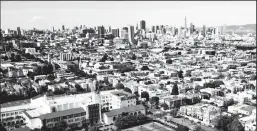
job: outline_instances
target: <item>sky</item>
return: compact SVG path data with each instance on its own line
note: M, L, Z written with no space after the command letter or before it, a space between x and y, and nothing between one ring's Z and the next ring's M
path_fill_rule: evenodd
M187 26L189 26L191 22L197 27L201 27L205 25L208 27L212 26L231 25L256 24L256 1L200 1L133 1L58 1L1 1L1 29L17 29L17 27L21 27L23 29L31 29L34 27L38 29L48 29L52 26L59 30L63 24L67 28L73 28L76 26L84 25L87 27L101 26L99 25L110 26L113 28L119 28L130 25L136 26L141 20L145 20L147 28L149 28L154 25L167 25L179 27L180 26L184 26L185 16L187 17Z

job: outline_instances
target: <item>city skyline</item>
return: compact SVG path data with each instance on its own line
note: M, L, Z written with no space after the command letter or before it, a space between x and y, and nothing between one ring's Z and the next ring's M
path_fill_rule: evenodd
M110 26L113 28L121 28L130 25L134 25L134 26L142 20L146 20L146 27L150 28L155 25L167 25L179 27L185 25L184 20L186 16L187 23L192 23L197 27L201 27L205 25L208 27L212 26L231 25L256 24L256 1L239 2L222 2L218 1L206 2L185 2L181 1L165 2L164 1L160 2L153 1L143 2L144 1L136 2L129 1L119 2L118 1L98 2L87 1L81 2L69 2L71 1L63 2L52 1L36 2L6 2L1 2L1 29L16 29L20 27L24 29L31 29L34 27L38 29L48 29L53 26L57 29L61 29L63 24L67 28L72 28L75 26L86 25L86 27L91 27L103 25L104 27ZM209 13L202 13L207 11Z

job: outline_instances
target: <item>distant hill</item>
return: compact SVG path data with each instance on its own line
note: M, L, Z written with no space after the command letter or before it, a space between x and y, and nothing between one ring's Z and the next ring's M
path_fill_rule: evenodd
M230 25L226 26L226 33L231 33L233 32L238 34L239 32L239 34L244 33L242 34L247 33L251 33L256 34L256 24L247 24L245 25Z
M231 33L233 32L237 34L245 34L249 33L256 34L256 24L248 24L244 25L226 25L226 33ZM201 27L196 28L201 30L203 28ZM206 27L209 28L214 28L212 27Z

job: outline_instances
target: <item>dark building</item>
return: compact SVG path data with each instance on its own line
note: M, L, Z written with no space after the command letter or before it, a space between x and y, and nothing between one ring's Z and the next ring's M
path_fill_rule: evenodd
M93 125L94 124L98 123L100 119L100 115L99 111L100 113L99 108L100 110L99 104L95 104L91 105L88 105L89 120L89 123Z
M152 26L151 32L155 32L155 26Z
M15 38L18 34L17 33L17 31L13 31L13 35Z
M20 27L17 27L17 30L18 36L21 36L21 31Z
M119 29L112 29L111 31L113 36L115 37L119 37Z
M194 30L195 32L195 27L191 22L190 27L190 34L193 34Z
M205 38L206 34L206 26L204 24L203 26L202 34Z
M140 29L142 29L146 30L146 23L143 19L141 22L140 20Z
M156 26L155 30L156 28L156 33L158 29L159 31L159 26Z
M104 38L105 32L104 26L98 26L98 34L100 38Z
M63 24L62 26L62 30L64 31L65 30L65 26Z

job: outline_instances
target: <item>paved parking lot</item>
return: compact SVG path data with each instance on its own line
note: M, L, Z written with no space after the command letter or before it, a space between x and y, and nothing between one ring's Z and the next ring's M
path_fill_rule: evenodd
M143 125L127 129L121 130L124 131L174 131L176 130L170 129L170 128L163 125L159 123L155 122L153 122Z

